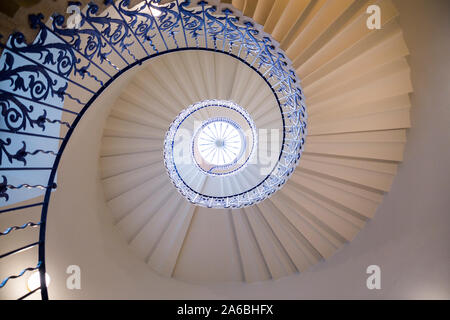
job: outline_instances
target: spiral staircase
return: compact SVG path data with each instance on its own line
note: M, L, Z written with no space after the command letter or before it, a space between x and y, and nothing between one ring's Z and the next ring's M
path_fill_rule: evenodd
M392 182L402 158L409 120L409 94L412 90L406 58L408 51L396 19L397 11L390 0L170 1L107 1L103 12L94 3L83 7L80 29L65 28L63 15L55 15L45 25L39 15L30 16L31 25L40 30L34 43L26 45L21 34L14 34L3 46L1 86L2 100L10 102L2 110L2 173L4 181L0 188L4 201L0 217L11 227L3 232L0 241L9 241L2 261L33 247L38 248L37 263L20 271L10 267L1 287L33 270L40 271L41 285L21 298L40 292L43 299L49 298L45 281L45 230L52 191L56 186L56 174L61 156L74 130L86 111L111 83L128 70L137 70L128 83L118 94L105 123L99 159L99 170L105 199L118 231L134 253L158 274L188 282L205 283L233 281L254 282L278 278L304 271L318 262L329 257L357 234L372 217ZM201 135L205 122L221 125L224 118L238 130L247 125L251 136L241 137L243 164L212 158L208 161L223 165L217 175L198 162L199 145L177 139L176 130L187 132L191 138ZM378 4L382 13L382 29L368 30L366 7ZM15 232L27 232L32 228L39 228L38 241L16 245L13 239ZM34 181L26 180L31 171L44 171L39 166L50 158L48 175ZM33 209L43 213L38 221L22 221L18 212ZM56 126L58 144L49 150L47 129ZM186 163L177 162L174 154L183 149L194 154ZM32 72L49 75L47 84L40 84L27 77ZM6 119L8 107L15 102L21 116ZM219 132L220 139L214 141L217 150L225 144L227 135ZM31 191L26 201L16 196ZM24 101L40 106L30 110ZM15 63L34 65L27 70ZM43 190L44 194L34 195L35 189ZM25 167L27 175L17 173ZM9 122L22 123L14 128Z

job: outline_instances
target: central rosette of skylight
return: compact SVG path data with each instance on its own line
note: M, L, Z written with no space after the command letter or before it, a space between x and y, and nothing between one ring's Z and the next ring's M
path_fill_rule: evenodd
M244 155L247 141L244 131L238 123L229 118L221 117L217 118L211 118L204 122L193 137L192 146L192 153L196 164L204 171L209 174L229 174L240 168L245 162L242 156Z

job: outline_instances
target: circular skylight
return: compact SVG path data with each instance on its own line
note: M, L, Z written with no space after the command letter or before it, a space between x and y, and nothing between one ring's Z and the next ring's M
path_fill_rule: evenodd
M198 150L202 159L208 163L216 166L225 167L233 164L238 161L244 150L245 142L245 138L240 127L236 123L229 119L213 119L206 122L200 129L198 133Z

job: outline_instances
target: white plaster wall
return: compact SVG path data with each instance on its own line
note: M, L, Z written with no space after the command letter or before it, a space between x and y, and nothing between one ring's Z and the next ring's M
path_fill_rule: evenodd
M404 163L400 166L390 193L386 196L375 217L355 239L327 261L320 263L307 272L278 280L254 284L231 283L205 286L193 285L158 276L128 250L114 227L104 201L98 174L98 155L103 124L114 97L105 95L88 111L71 140L63 157L58 179L59 189L54 193L48 220L47 259L48 270L52 277L52 284L49 290L51 299L163 299L170 298L241 299L268 299L331 298L384 299L395 298L408 299L431 298L450 299L450 168L450 59L450 2L446 0L395 0L400 13L400 20L411 55L409 59L415 91L412 97L412 127L409 131ZM71 264L80 265L82 273L82 289L70 291L65 288L65 268ZM381 290L367 290L365 269L372 264L380 265L382 271ZM121 84L116 82L108 92L118 94Z

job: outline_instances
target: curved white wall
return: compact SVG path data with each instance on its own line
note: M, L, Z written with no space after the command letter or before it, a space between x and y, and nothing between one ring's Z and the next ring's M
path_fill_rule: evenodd
M449 130L450 118L450 63L448 59L450 52L450 2L443 0L396 0L396 4L400 12L400 22L411 53L409 58L415 92L412 96L412 129L409 130L404 162L400 166L392 188L374 218L355 239L331 258L303 274L255 284L234 283L200 286L160 277L130 252L112 224L104 199L98 172L98 159L103 125L111 103L131 74L125 76L108 90L109 95L102 96L88 112L73 136L63 157L58 179L61 187L54 193L48 218L47 259L48 270L52 277L52 284L49 290L50 298L97 299L207 298L235 299L306 298L384 298L450 298L450 199L449 195L450 185L450 134ZM82 273L82 289L70 291L65 287L65 268L72 264L80 265ZM367 290L365 269L372 264L380 265L382 271L381 290Z

